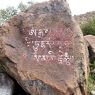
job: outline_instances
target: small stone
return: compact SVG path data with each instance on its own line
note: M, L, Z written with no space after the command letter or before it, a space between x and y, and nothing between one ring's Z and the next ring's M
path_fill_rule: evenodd
M95 95L95 91L91 91L91 95Z
M94 68L91 72L91 73L95 74L95 70Z

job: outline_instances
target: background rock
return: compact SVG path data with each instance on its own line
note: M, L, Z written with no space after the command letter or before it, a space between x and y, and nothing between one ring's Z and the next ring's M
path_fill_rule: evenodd
M87 43L90 55L90 60L93 61L95 60L95 36L91 35L88 35L84 36L84 37Z
M8 76L4 73L0 73L0 95L13 95L13 90L14 86L13 88L14 84L13 81L8 77L10 76Z

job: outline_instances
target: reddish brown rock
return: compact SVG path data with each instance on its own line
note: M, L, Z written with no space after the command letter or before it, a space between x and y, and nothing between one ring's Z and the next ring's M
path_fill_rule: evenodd
M68 3L64 0L51 0L51 1L33 5L24 13L18 14L18 15L14 17L2 27L0 29L0 35L1 33L0 42L0 59L7 72L8 73L13 77L16 79L16 80L23 88L25 90L32 95L87 95L86 92L87 69L87 65L86 54L85 46L83 36L79 27L75 22L71 15L68 5Z

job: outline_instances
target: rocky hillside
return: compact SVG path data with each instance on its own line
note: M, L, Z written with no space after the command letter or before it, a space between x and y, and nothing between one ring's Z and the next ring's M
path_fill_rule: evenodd
M91 20L93 20L91 19L95 17L95 11L91 11L93 12L88 12L84 14L78 15L76 15L74 16L78 23L81 24L86 23Z

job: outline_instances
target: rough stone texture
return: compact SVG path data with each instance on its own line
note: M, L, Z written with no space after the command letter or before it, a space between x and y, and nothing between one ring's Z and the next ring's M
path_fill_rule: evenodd
M21 13L16 16L15 16L2 27L0 29L0 60L7 73L9 73L12 77L16 79L19 84L23 87L23 89L32 95L87 95L86 85L87 75L87 63L85 45L83 36L81 31L79 27L75 22L71 15L68 5L68 3L64 0L51 0L51 1L33 5L29 9L24 12L26 13Z
M0 73L0 95L13 95L13 85L14 87L13 83L14 84L12 80L5 74L4 73Z
M95 60L95 36L91 35L87 35L83 37L85 38L88 48L89 48L90 57L90 60L93 61Z

